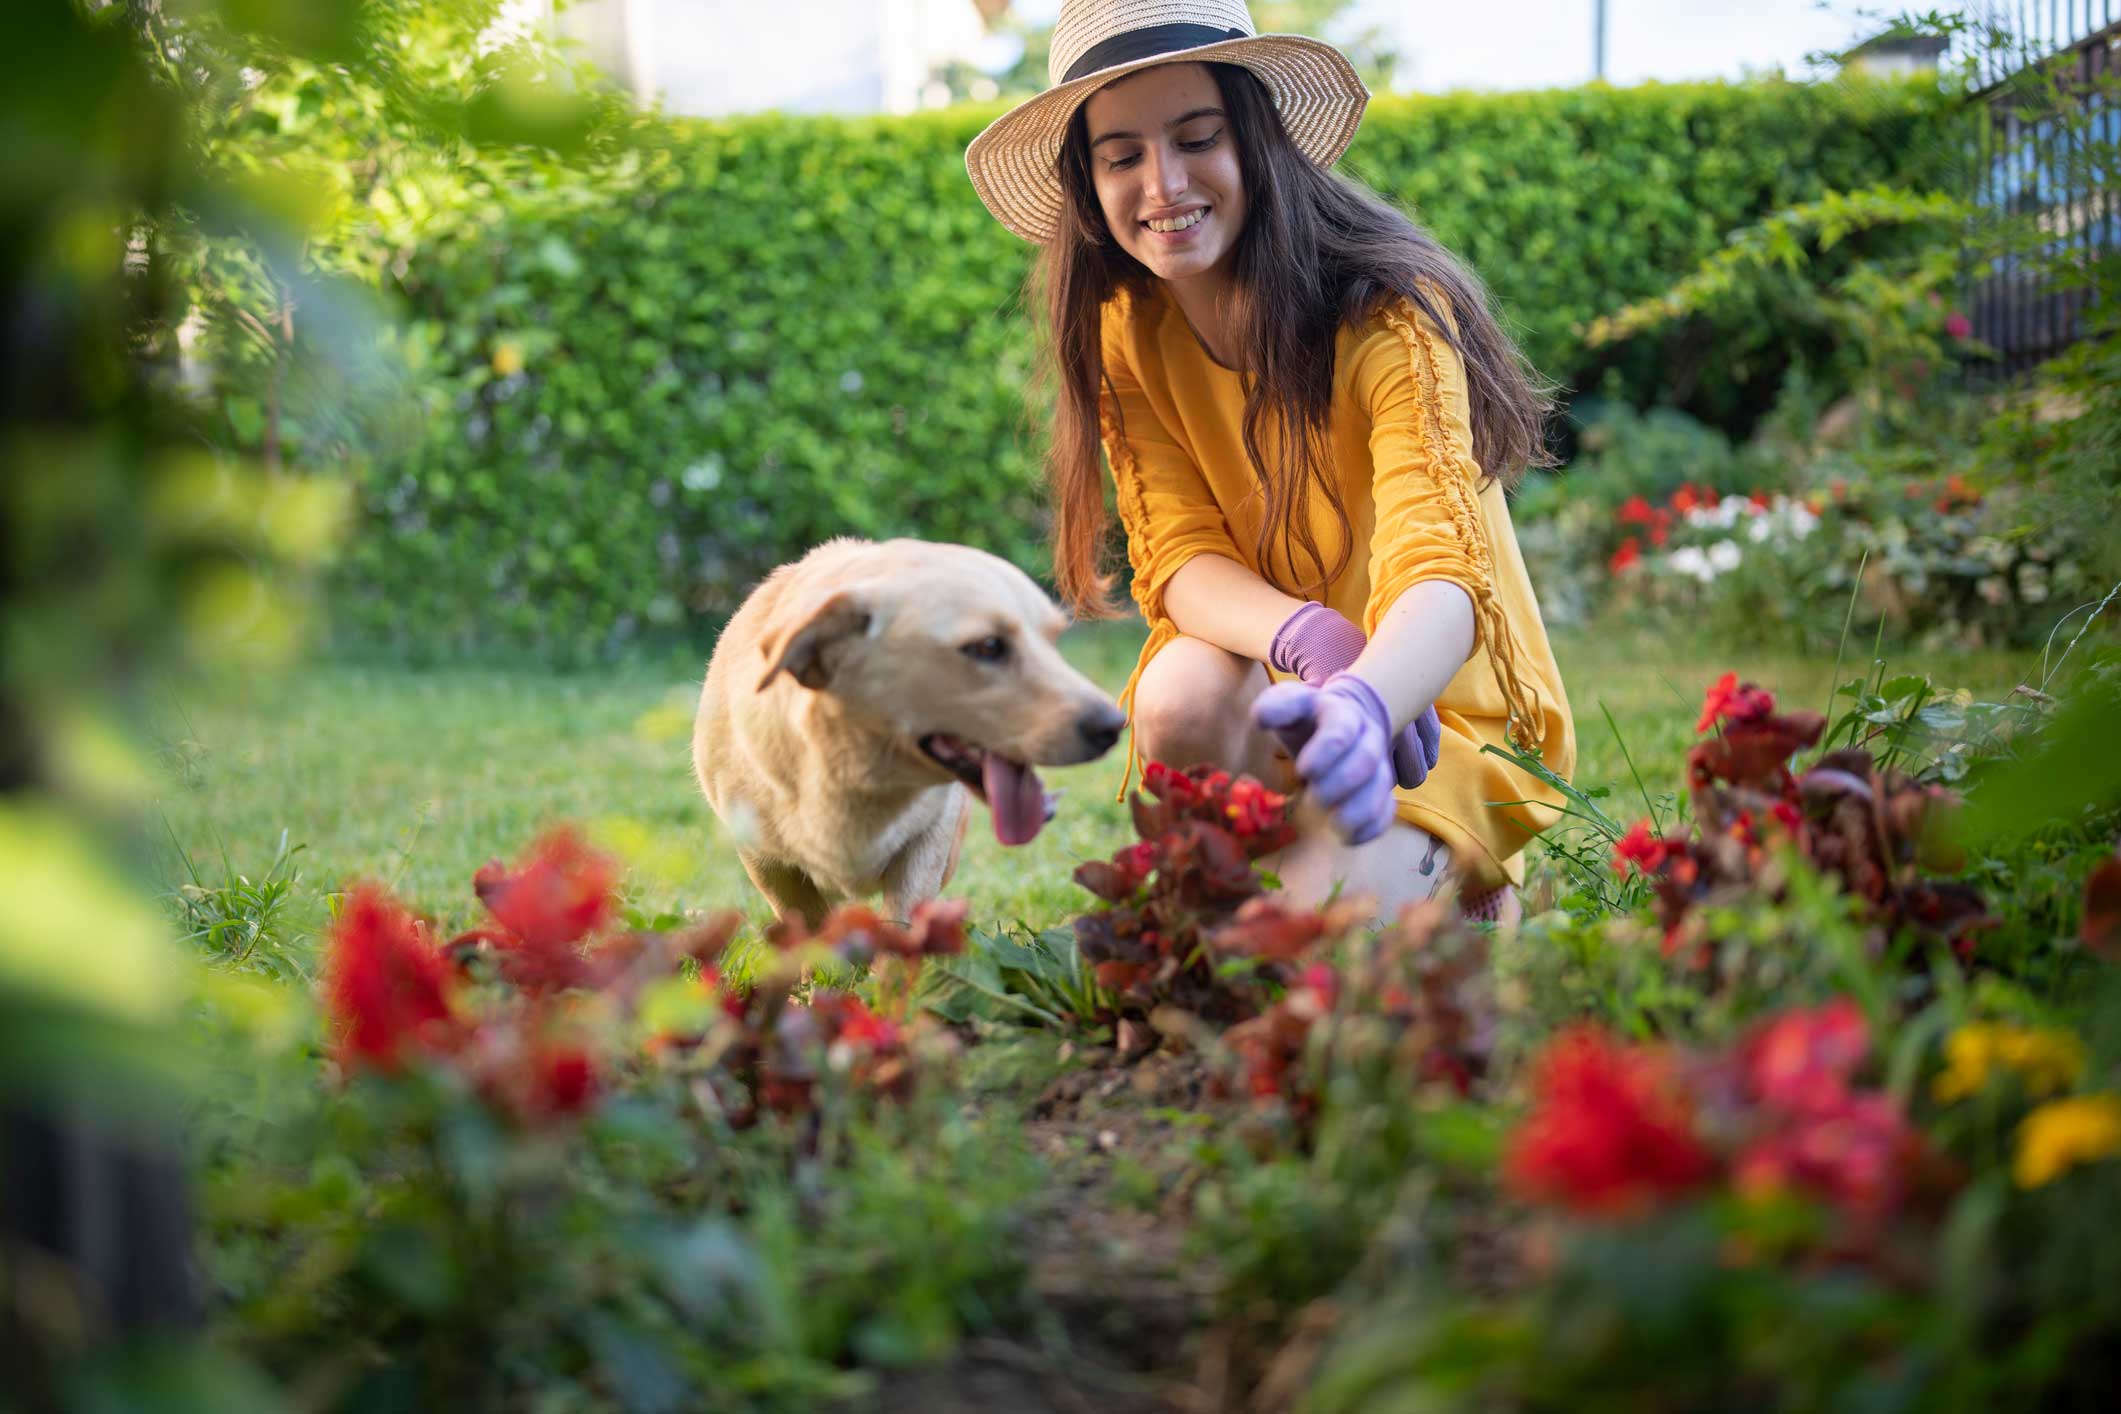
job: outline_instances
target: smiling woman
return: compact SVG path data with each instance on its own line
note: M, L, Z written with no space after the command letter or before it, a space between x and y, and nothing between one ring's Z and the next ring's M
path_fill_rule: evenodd
M1151 629L1127 697L1137 754L1184 766L1202 760L1305 788L1297 842L1270 864L1300 901L1342 890L1371 896L1385 917L1453 881L1470 911L1507 915L1526 842L1558 818L1558 798L1491 750L1513 740L1565 778L1575 758L1567 701L1511 527L1505 491L1543 452L1547 392L1492 316L1482 284L1413 221L1329 171L1358 124L1368 92L1333 48L1303 36L1257 35L1237 0L1067 0L1054 31L1052 89L1000 118L968 148L968 171L985 204L1010 229L1046 247L1033 279L1060 391L1048 469L1055 504L1055 578L1079 615L1107 613L1111 579L1098 564L1107 523L1100 451L1109 459L1138 604Z

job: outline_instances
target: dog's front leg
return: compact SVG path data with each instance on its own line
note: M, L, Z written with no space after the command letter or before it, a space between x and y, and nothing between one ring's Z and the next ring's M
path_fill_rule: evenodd
M829 910L829 901L807 873L791 864L766 860L752 854L740 851L739 858L752 882L780 918L797 917L809 928L814 930L822 924Z
M887 916L902 921L909 920L913 907L938 896L955 872L971 812L971 796L961 788L951 788L948 806L935 826L914 838L887 866L882 876Z

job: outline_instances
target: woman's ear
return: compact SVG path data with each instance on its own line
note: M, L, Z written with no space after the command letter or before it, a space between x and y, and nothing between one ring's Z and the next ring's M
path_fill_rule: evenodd
M800 604L761 638L761 652L770 665L757 685L761 691L783 670L805 688L816 690L828 686L844 647L868 632L873 616L866 594L858 589L844 588Z

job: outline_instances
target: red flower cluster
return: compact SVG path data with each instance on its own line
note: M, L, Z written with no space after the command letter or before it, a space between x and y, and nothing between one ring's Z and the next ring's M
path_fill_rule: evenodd
M1613 848L1613 868L1616 875L1625 879L1630 866L1643 876L1657 876L1672 859L1690 854L1688 842L1682 837L1653 835L1651 820L1646 818L1637 821Z
M916 1072L907 1028L850 996L823 992L804 1005L790 1000L810 964L824 954L855 968L895 956L910 970L926 958L963 951L968 905L963 901L924 903L902 927L857 904L826 916L814 934L796 919L768 930L779 952L746 996L724 989L717 962L742 920L729 911L675 933L612 932L617 866L563 826L538 840L512 870L495 861L478 870L473 884L493 919L437 950L423 923L372 884L354 889L332 935L328 994L344 1068L395 1071L414 1051L454 1070L493 1109L522 1123L544 1123L590 1111L605 1089L604 1068L586 1037L641 1022L646 997L670 1007L675 984L679 1022L658 1019L649 1052L694 1072L696 1094L719 1099L732 1123L750 1123L762 1108L792 1113L810 1109L821 1069L847 1075L860 1090L891 1096L905 1095ZM699 969L689 982L679 970L690 963Z
M1656 1047L1623 1045L1599 1030L1583 1027L1557 1037L1535 1062L1533 1111L1511 1141L1505 1175L1520 1195L1594 1217L1626 1216L1706 1188L1724 1174L1740 1194L1794 1193L1831 1203L1852 1220L1859 1237L1900 1206L1922 1178L1927 1161L1919 1135L1891 1097L1853 1084L1868 1051L1867 1027L1855 1003L1843 997L1814 1010L1793 1010L1764 1020L1729 1054L1691 1059Z
M863 967L895 957L905 970L897 996L902 1003L911 998L914 971L928 958L962 953L969 904L963 899L922 903L904 927L885 919L863 904L846 904L825 917L814 932L796 918L783 919L766 930L776 952L742 999L726 998L714 1032L680 1042L696 1058L696 1095L716 1101L726 1121L739 1128L754 1124L762 1111L795 1116L817 1108L819 1081L827 1074L840 1076L861 1093L900 1100L910 1093L919 1074L912 1030L905 1022L881 1014L849 993L814 992L806 1003L793 998L813 964L828 958L842 966Z
M348 1072L362 1065L385 1071L395 1070L409 1050L449 1045L448 1026L453 1017L453 980L446 959L433 943L424 924L374 883L362 883L350 890L330 935L327 959L327 1001L338 1032L338 1063Z
M1752 726L1763 722L1774 713L1775 703L1772 694L1750 682L1740 684L1734 671L1725 674L1709 687L1705 695L1703 708L1695 728L1697 734L1708 732L1720 722L1738 726Z
M1697 487L1690 483L1683 483L1671 498L1670 505L1673 512L1683 515L1696 509L1713 509L1720 504L1722 496L1711 487Z
M1623 1217L1703 1187L1714 1176L1715 1158L1693 1133L1693 1108L1671 1056L1659 1048L1623 1045L1596 1028L1577 1027L1554 1038L1534 1063L1534 1109L1511 1140L1504 1175L1513 1189L1531 1201L1557 1204L1585 1216Z
M467 932L451 942L456 951L484 941L498 949L502 973L518 987L530 992L553 993L591 984L594 973L579 944L609 924L615 913L616 863L589 848L571 827L559 826L536 841L511 872L496 858L474 874L474 889L499 927Z
M498 1111L526 1122L538 1122L586 1110L598 1090L595 1063L579 1043L555 1041L546 1003L537 995L497 1009L475 1010L458 1004L463 988L443 951L433 946L426 925L374 883L353 888L328 941L328 1009L340 1038L339 1064L348 1076L363 1068L394 1074L415 1051L459 1069Z
M1948 475L1939 494L1933 504L1935 509L1941 514L1948 514L1954 511L1979 505L1982 499L1981 493L1970 484L1962 474L1954 472Z
M1075 871L1074 880L1108 905L1076 918L1075 929L1082 956L1093 965L1100 985L1120 994L1120 1010L1140 1016L1166 1001L1213 1020L1232 1020L1258 1012L1278 975L1224 976L1218 972L1205 944L1209 935L1263 889L1252 862L1289 844L1296 834L1286 818L1286 798L1248 777L1236 777L1204 765L1181 771L1155 761L1144 769L1144 788L1132 798L1132 818L1140 841L1118 851L1108 860L1086 862Z
M1215 946L1249 956L1285 959L1291 963L1288 991L1262 1014L1231 1027L1222 1037L1223 1048L1235 1062L1235 1075L1219 1078L1220 1087L1281 1108L1301 1124L1315 1116L1319 1099L1300 1063L1322 1026L1334 1045L1344 1025L1364 1048L1389 1054L1399 1086L1438 1085L1457 1095L1468 1095L1487 1072L1498 1017L1491 974L1487 966L1486 937L1440 900L1412 905L1376 937L1352 940L1341 969L1303 955L1347 935L1361 919L1361 911L1343 906L1305 915L1282 909L1270 899L1253 900L1215 938Z
M1340 977L1329 964L1313 963L1302 970L1282 998L1260 1015L1230 1027L1221 1038L1225 1048L1239 1063L1244 1091L1256 1100L1274 1099L1288 1094L1297 1115L1305 1118L1315 1107L1315 1096L1305 1087L1292 1085L1291 1073L1300 1063L1315 1024L1332 1014L1340 989Z
M1687 946L1689 932L1698 932L1696 905L1715 896L1779 887L1770 859L1776 845L1791 844L1812 866L1838 878L1888 933L1908 925L1949 942L1965 956L1989 920L1978 893L1964 884L1926 877L1925 871L1954 871L1960 866L1939 823L1957 804L1952 793L1877 770L1869 753L1858 748L1832 752L1799 777L1790 767L1797 753L1819 741L1826 719L1811 712L1780 713L1771 693L1728 672L1708 688L1696 730L1718 732L1691 747L1686 759L1696 837L1652 834L1648 821L1638 822L1613 848L1613 868L1623 878L1631 868L1653 882L1667 957L1684 951L1698 964L1703 955Z
M2086 875L2078 938L2088 951L2111 960L2121 960L2121 848L2117 848L2115 855L2099 863Z
M1640 495L1632 495L1624 502L1616 513L1616 520L1622 527L1640 527L1653 547L1662 547L1667 543L1671 527L1676 519L1675 510L1652 505Z
M1856 1003L1842 997L1814 1010L1793 1010L1764 1021L1740 1047L1735 1058L1745 1099L1751 1106L1752 1135L1732 1160L1733 1183L1742 1194L1800 1192L1831 1201L1855 1218L1875 1219L1898 1205L1924 1161L1920 1137L1896 1102L1882 1092L1858 1092L1851 1083L1868 1052L1868 1028Z

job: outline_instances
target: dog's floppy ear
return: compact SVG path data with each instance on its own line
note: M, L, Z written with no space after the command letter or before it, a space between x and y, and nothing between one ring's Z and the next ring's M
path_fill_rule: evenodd
M826 658L832 649L869 629L872 614L860 594L844 588L821 600L803 605L765 636L760 647L770 666L758 683L761 691L781 672L786 671L803 687L815 690L827 686L832 672Z

